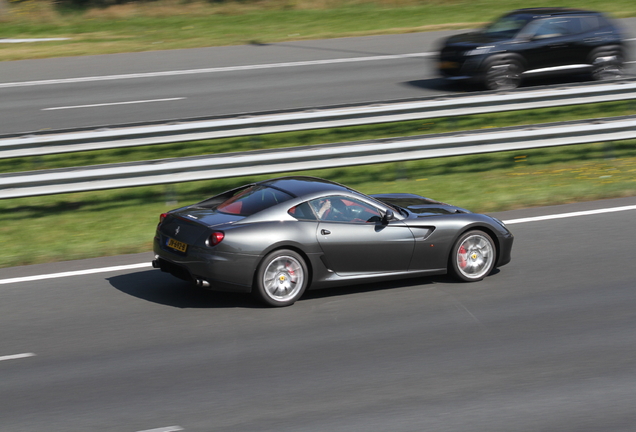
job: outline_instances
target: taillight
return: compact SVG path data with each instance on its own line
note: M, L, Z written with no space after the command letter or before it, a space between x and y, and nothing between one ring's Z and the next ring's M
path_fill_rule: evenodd
M161 215L160 213L160 218L158 226L160 226L164 220L168 215L168 213L162 213Z
M215 246L219 244L224 238L224 233L219 231L216 231L211 234L209 238L209 246Z

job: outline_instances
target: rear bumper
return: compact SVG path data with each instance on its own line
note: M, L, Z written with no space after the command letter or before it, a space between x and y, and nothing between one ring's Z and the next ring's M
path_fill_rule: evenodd
M173 253L161 247L159 239L155 238L153 250L155 254L155 258L152 263L153 267L157 268L178 278L212 290L239 292L251 292L253 276L258 257L248 255L224 253L213 253L209 251L203 251L196 247L190 247L185 255Z
M216 280L207 277L194 275L189 271L187 267L171 262L162 258L157 258L152 261L152 266L172 275L180 279L185 280L199 287L217 291L239 292L243 292L247 293L251 292L251 286L247 286L234 284L223 281Z

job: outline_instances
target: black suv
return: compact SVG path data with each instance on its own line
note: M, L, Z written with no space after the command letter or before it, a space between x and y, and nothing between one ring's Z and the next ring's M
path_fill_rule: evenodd
M482 83L487 89L500 90L516 88L524 77L559 73L563 74L588 73L595 79L600 80L620 77L624 61L622 35L613 22L599 12L562 8L533 8L516 10L505 15L485 28L475 32L452 36L446 40L440 54L438 70L449 80L468 80Z

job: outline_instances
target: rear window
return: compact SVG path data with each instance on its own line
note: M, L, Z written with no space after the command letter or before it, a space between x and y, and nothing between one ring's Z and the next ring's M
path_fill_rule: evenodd
M255 185L242 190L238 192L233 196L218 205L217 209L220 213L242 216L249 216L273 206L286 201L292 198L292 196L280 190L265 186Z

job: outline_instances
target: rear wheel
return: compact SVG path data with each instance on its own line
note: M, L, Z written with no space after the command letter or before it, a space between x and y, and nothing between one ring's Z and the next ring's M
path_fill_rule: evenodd
M521 78L522 68L519 62L514 60L507 60L503 61L494 62L487 67L484 84L487 89L492 90L509 90L517 88L521 82Z
M254 291L259 300L270 306L280 307L290 305L296 302L303 294L308 284L308 273L307 266L303 258L296 252L289 250L277 250L267 255L263 260L259 266L256 276Z
M482 280L486 276L492 271L495 265L496 251L494 243L491 237L485 232L478 230L474 230L465 233L457 240L453 247L449 260L449 269L454 276L460 280L469 282Z

